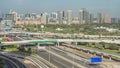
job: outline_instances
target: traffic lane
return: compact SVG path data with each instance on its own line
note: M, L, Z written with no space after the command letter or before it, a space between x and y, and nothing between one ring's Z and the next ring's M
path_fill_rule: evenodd
M4 68L15 68L15 66L10 62L4 59L4 65L5 63Z
M47 47L46 48L51 51L64 57L75 62L79 63L79 64L89 68L100 68L102 67L98 64L94 65L90 65L89 60L88 58L87 60L87 62L85 58L81 58L80 56L76 56L76 55L67 51L63 50L62 51L58 49L54 49L54 47L49 47L51 48ZM56 46L55 48L57 48Z
M5 57L7 61L7 58L10 62L14 63L14 67L17 68L15 67L23 68L27 68L25 64L21 62L17 59L9 55L5 54L0 54L0 56L4 58L5 60Z
M74 68L79 68L77 67L70 63L62 59L51 54L45 51L39 51L38 54L40 56L46 60L49 61L49 55L50 57L50 63L51 63L58 67L59 68L72 68L74 66Z

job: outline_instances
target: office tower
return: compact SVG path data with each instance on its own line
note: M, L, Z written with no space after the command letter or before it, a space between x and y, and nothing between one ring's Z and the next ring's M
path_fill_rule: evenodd
M41 16L40 15L36 15L36 20L41 22Z
M106 14L105 12L104 19L104 23L111 23L110 13L109 15L108 11Z
M63 23L63 12L62 11L58 11L58 23L61 24Z
M67 13L67 24L71 24L72 22L72 10L68 10Z
M16 22L18 19L18 13L14 11L11 9L10 8L9 14L14 15L13 19L14 17L13 22Z
M78 19L79 17L79 23L82 24L83 24L83 10L80 10L78 16L79 14Z
M65 17L65 13L66 12L62 11L62 18L64 21Z
M42 16L42 24L48 24L49 20L48 19L48 13L44 13Z
M18 16L18 20L22 20L21 21L25 20L25 15L23 14L19 14Z
M97 23L102 23L102 14L101 13L97 13Z
M25 16L25 20L30 20L31 14L30 13L26 13Z
M2 12L0 10L0 18L2 18Z
M118 18L118 23L120 23L120 18Z
M14 14L6 14L5 16L5 20L10 20L14 21Z
M111 23L118 23L118 18L111 18Z
M36 13L31 13L30 16L31 14L30 19L32 20L36 20Z
M87 22L89 15L89 14L85 8L84 8L80 10L79 13L79 23L81 24L88 23L88 20Z
M58 14L57 12L52 12L50 16L50 22L55 23L57 22Z
M0 23L3 19L3 15L1 11L0 12Z
M93 23L94 15L91 13L87 12L87 16L86 23L90 24Z
M58 14L56 12L52 12L51 14L51 18L56 19L58 18Z

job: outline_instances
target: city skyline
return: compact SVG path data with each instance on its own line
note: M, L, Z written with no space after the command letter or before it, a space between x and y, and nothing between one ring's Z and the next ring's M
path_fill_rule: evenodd
M82 1L84 0L72 0L68 1L60 0L51 0L53 1L47 0L35 0L37 1L29 0L10 0L12 1L1 0L0 3L0 10L5 13L8 13L8 10L11 9L12 9L19 13L25 13L27 12L36 13L40 14L39 13L47 12L49 13L55 11L62 11L73 10L73 13L77 13L75 12L79 13L78 12L81 8L85 8L89 11L93 13L101 12L103 14L107 12L109 12L111 15L111 17L120 17L120 12L119 14L120 10L119 8L120 4L119 6L120 1L118 0L113 0L115 1L111 0L107 1L103 0L98 1L94 0L90 1L86 0Z

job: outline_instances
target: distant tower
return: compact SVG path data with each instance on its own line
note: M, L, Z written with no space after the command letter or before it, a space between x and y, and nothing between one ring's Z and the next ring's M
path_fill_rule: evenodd
M42 16L42 24L48 24L49 20L48 22L48 13L44 13Z
M102 23L102 14L101 13L97 13L97 23Z
M84 24L84 23L88 23L88 20L89 14L86 10L85 8L84 8L80 10L79 13L79 23Z
M12 14L13 10L14 9L10 9L9 14Z
M78 16L79 20L79 23L82 24L83 24L83 10L80 10L79 13L79 18Z
M10 20L14 21L14 14L6 14L5 16L5 20Z
M52 22L57 23L58 15L58 13L56 12L52 12L50 16L50 22Z
M1 11L0 12L0 23L2 21L3 17L3 15Z
M104 16L104 23L111 23L110 13L109 15L108 11Z
M2 12L0 10L0 18L2 18Z
M58 18L58 14L56 12L52 12L51 14L51 18L56 19Z
M87 23L92 24L90 23L94 23L93 22L94 15L93 14L88 12L87 15Z
M70 24L72 23L72 10L68 10L67 13L67 23Z
M11 9L10 8L9 14L14 15L14 17L13 21L16 22L18 19L18 13L14 11Z
M63 23L63 12L62 11L58 11L58 23L61 24Z
M63 10L62 13L62 17L64 21L65 16L65 12Z

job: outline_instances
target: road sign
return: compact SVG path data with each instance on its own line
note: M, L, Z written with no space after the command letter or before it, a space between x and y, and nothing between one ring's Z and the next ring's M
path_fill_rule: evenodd
M102 62L102 58L100 57L92 57L91 59L90 57L90 62L93 63L97 63Z

